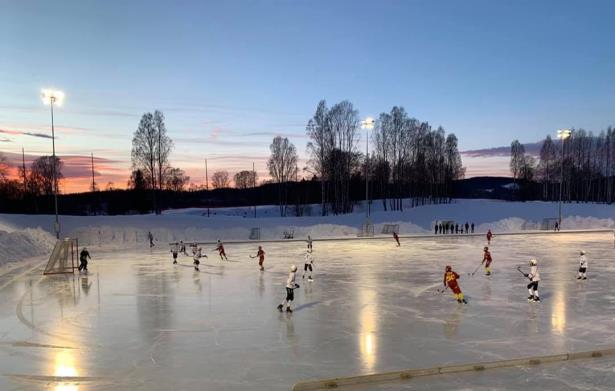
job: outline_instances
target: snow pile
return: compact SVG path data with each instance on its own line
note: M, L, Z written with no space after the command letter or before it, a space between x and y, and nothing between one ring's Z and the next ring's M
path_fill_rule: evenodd
M36 256L45 255L50 253L55 243L55 238L49 233L39 228L32 229L28 228L23 230L15 230L11 232L0 230L0 265L10 262Z

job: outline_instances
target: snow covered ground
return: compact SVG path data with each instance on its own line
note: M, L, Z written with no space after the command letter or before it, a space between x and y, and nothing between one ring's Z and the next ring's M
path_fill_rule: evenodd
M340 241L315 243L315 282L307 283L299 275L294 314L279 313L275 308L283 298L285 281L290 263L302 264L303 243L266 243L266 272L258 271L255 260L249 258L258 244L229 244L226 249L232 262L221 262L209 247L200 272L193 271L190 257L180 257L181 265L173 266L167 248L114 251L94 250L89 275L41 276L41 268L18 270L0 277L0 362L2 366L0 389L106 390L111 389L151 390L190 389L241 390L288 390L296 381L420 367L542 355L615 346L613 328L615 302L610 283L615 279L615 252L612 233L563 234L495 237L492 246L494 275L467 276L481 260L483 237L441 237L434 239L405 239L399 248L391 241ZM571 389L612 389L613 360L602 359L570 364L460 375L470 389L512 388ZM459 306L448 292L437 294L445 264L451 264L462 276L460 284L470 303ZM539 258L541 303L527 303L526 280L515 268L526 266L531 256ZM406 389L446 390L462 386L451 377L415 379L403 384ZM575 280L578 250L586 249L589 259L589 281ZM529 386L515 376L520 374L532 380ZM385 389L400 389L389 384Z
M363 205L359 204L352 214L336 216L318 216L319 205L310 206L312 216L280 218L277 206L262 206L257 208L257 218L253 218L253 209L248 207L213 209L207 218L207 209L199 208L166 211L161 215L105 216L61 216L62 236L77 237L81 244L103 248L133 248L146 241L147 232L151 231L159 242L182 240L194 241L237 240L248 240L251 227L261 228L261 239L280 239L284 230L294 229L296 238L305 238L308 234L315 238L355 236L365 217ZM399 224L401 234L432 233L434 222L440 220L475 223L477 232L485 232L489 228L495 232L537 229L544 218L557 217L558 204L542 202L510 202L491 200L468 200L462 199L449 204L432 205L410 208L407 200L404 212L385 212L380 201L373 201L371 218L377 233L381 232L383 223ZM54 217L49 215L16 215L0 214L0 264L18 259L20 253L24 257L49 253L53 237L44 233L53 233ZM615 228L615 206L602 204L564 204L563 211L564 218L563 229L592 228ZM37 246L30 246L30 242L37 242Z

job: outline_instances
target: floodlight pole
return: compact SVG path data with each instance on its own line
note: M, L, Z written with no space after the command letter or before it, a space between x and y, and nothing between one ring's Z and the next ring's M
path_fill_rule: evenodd
M56 161L55 146L55 139L54 120L53 105L56 99L54 96L51 96L50 99L51 118L52 142L52 165L53 187L54 200L55 216L55 222L54 226L57 240L59 239L60 233L60 227L58 213L58 202L57 195L58 191L57 184Z

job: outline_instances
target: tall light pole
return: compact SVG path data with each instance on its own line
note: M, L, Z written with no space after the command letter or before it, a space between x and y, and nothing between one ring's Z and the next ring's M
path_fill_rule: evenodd
M559 211L558 226L561 230L562 218L562 192L564 177L564 148L565 140L571 136L571 130L567 129L557 130L557 136L561 141L562 146L561 151L561 175L560 179L559 202Z
M367 219L370 217L369 190L369 167L368 169L369 163L369 132L374 126L375 121L372 117L368 117L360 123L362 128L366 130L366 147L365 170L365 185L366 183L365 192L366 214Z
M62 105L64 98L64 94L62 91L49 89L43 89L41 92L41 97L44 104L49 104L51 112L52 147L52 165L53 187L55 214L55 224L54 226L57 240L59 239L60 231L60 227L58 213L58 198L57 200L58 188L56 166L55 141L54 120L54 114L53 109L55 105L59 107Z

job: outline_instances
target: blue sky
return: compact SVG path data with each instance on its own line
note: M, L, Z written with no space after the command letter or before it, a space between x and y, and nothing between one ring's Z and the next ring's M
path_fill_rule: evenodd
M332 104L345 98L353 102L363 116L374 116L399 104L413 116L457 134L462 150L478 150L507 145L516 137L523 142L534 142L564 126L599 131L615 123L615 31L613 27L614 1L361 1L2 1L0 7L0 134L0 150L12 157L24 147L29 155L48 154L50 140L22 133L49 132L49 113L38 97L41 87L60 87L66 94L66 104L56 112L59 155L73 155L75 183L80 183L79 157L94 153L98 158L101 184L111 180L123 186L129 171L130 141L142 113L159 109L165 113L170 136L177 141L172 163L187 170L196 182L203 181L203 159L208 156L211 169L226 168L232 173L254 162L263 177L269 142L274 135L287 135L305 157L305 124L321 98ZM489 156L482 159L475 156L464 159L470 174L505 173L508 159Z

